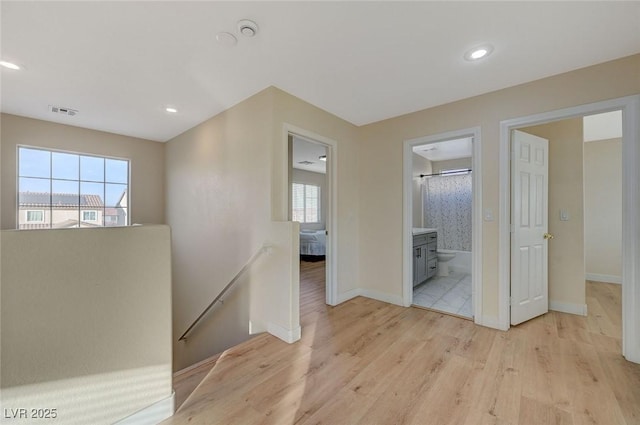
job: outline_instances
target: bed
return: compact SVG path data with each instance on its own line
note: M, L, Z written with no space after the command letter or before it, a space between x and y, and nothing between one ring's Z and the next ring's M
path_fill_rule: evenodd
M300 253L301 259L308 261L319 261L325 259L326 247L326 234L325 230L300 230Z

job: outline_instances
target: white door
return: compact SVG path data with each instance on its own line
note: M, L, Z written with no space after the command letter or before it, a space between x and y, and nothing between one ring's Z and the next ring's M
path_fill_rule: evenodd
M548 312L548 240L553 237L548 233L548 140L515 130L512 135L511 188L512 193L511 222L511 324L516 325Z

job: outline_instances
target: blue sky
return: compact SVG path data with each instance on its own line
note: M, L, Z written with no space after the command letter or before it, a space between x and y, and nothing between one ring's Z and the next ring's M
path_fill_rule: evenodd
M100 196L106 206L116 206L122 194L127 187L129 162L125 160L104 158L59 152L51 152L44 150L24 148L20 147L19 152L19 191L64 193L81 194L92 194Z

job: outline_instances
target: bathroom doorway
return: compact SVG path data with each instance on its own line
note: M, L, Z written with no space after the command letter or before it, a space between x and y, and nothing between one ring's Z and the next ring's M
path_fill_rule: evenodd
M404 265L409 268L405 272L405 304L437 311L473 320L480 300L474 295L482 293L477 290L481 283L480 266L478 259L480 236L478 203L480 186L479 160L479 128L417 139L405 142L405 250Z

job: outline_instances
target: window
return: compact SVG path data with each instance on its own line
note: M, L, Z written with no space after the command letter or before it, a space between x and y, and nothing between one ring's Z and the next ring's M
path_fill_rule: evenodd
M128 212L129 162L128 160L19 146L18 151L18 229L27 229L94 227L101 226L123 226L129 223Z
M29 222L34 222L43 223L44 221L44 210L27 210L26 213L26 221Z
M82 221L97 221L97 211L82 211Z
M320 222L320 187L318 186L298 183L293 183L292 192L292 220L302 223L316 223Z

